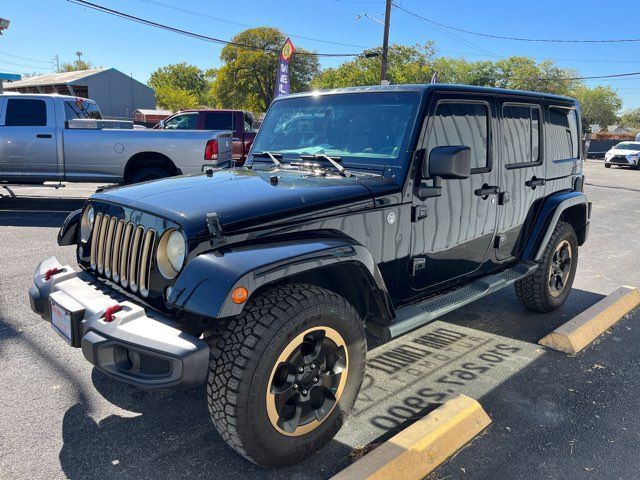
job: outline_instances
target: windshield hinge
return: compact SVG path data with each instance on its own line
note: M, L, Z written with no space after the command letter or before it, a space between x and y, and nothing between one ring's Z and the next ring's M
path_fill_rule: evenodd
M217 213L208 213L206 216L206 222L207 228L212 237L210 240L212 246L218 245L224 241L221 222Z

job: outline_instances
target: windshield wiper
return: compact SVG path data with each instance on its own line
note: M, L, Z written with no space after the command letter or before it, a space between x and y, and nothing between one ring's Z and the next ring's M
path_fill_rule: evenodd
M313 154L311 155L300 155L299 159L306 160L324 160L328 162L337 170L340 175L344 177L349 177L353 175L343 166L338 162L342 157L331 157L327 155L323 154Z
M251 154L255 158L268 158L277 166L282 166L282 162L278 159L284 157L281 153L265 151L261 151L263 152L258 152Z

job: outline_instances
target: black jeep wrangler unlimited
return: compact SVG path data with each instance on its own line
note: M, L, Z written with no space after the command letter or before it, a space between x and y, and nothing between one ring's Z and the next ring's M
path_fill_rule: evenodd
M560 307L569 295L577 266L578 248L587 238L591 208L583 192L579 105L572 99L534 93L436 84L352 88L285 96L272 103L243 167L157 181L100 192L90 197L82 211L71 213L59 232L58 244L76 246L79 272L50 256L37 267L30 292L31 308L51 323L55 331L97 368L118 379L145 388L178 388L207 383L207 403L216 429L232 448L254 462L271 467L293 463L313 453L337 433L356 398L363 378L366 351L365 328L377 336L393 338L512 283L524 306L543 313Z

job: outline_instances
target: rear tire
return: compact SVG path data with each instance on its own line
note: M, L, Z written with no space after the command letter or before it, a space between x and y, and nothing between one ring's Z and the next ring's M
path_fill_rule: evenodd
M572 226L566 222L559 221L555 228L534 274L515 283L515 293L524 306L531 310L544 313L552 311L563 305L571 290L578 262L578 246L576 234Z
M164 169L160 167L143 167L131 175L131 177L125 182L127 185L132 184L153 180L164 178L171 176L171 173Z
M227 444L252 462L270 467L278 467L296 463L320 449L338 432L354 403L364 376L366 344L363 322L351 304L337 294L312 285L290 284L267 290L251 300L241 315L232 319L222 335L212 347L207 393L209 411L216 429Z

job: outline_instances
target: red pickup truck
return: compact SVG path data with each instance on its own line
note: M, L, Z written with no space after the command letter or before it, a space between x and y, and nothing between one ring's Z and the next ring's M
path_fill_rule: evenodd
M232 158L238 165L243 163L256 135L255 120L251 112L235 110L194 109L181 111L165 119L158 124L157 128L166 129L207 130L231 130L233 134L233 149Z

